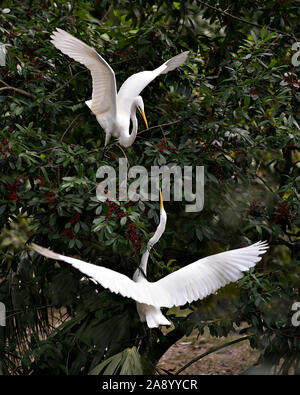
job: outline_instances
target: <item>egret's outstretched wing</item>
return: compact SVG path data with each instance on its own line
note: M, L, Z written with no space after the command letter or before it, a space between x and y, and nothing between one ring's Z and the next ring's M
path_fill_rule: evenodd
M67 262L84 274L90 277L104 287L108 289L112 292L121 294L122 296L131 298L138 302L142 303L151 304L151 297L144 293L142 283L137 283L133 281L125 275L104 267L95 265L84 261L59 254L33 243L30 245L35 251L44 256L52 259Z
M127 113L130 113L130 107L134 98L138 96L146 86L160 74L164 74L178 67L183 64L186 59L188 55L189 51L186 51L172 58L167 61L162 65L156 69L152 71L143 71L132 75L124 82L120 88L118 93L117 98L118 109Z
M164 307L180 306L205 297L215 292L220 288L243 277L243 272L248 270L261 260L260 255L266 252L268 246L266 242L258 242L250 246L224 252L206 257L182 268L170 274L154 283L144 283L144 292L150 295L154 305Z
M93 113L100 118L103 117L116 117L116 84L114 72L107 62L97 53L95 49L87 45L83 42L61 29L57 28L57 31L54 31L51 36L51 41L55 47L65 54L84 65L90 70L92 77L93 85L92 100L88 104Z

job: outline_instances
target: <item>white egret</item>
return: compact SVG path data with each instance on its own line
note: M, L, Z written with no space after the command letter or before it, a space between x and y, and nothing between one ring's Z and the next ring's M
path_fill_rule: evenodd
M143 100L140 94L145 87L160 74L164 74L180 66L185 60L189 51L184 52L168 60L164 64L152 71L143 71L132 75L125 81L117 93L115 74L111 67L94 49L75 37L61 29L57 28L52 34L51 41L60 51L87 67L91 71L93 87L91 100L86 101L86 103L96 117L99 123L106 133L105 148L109 142L111 135L118 139L119 143L125 147L131 146L135 140L137 134L138 126L136 115L136 108L140 111L148 129L148 125L144 110L144 105ZM132 122L132 131L129 135L130 118Z
M149 282L146 277L149 253L154 244L158 242L165 229L167 219L167 215L163 207L162 196L161 199L160 222L153 237L149 240L146 251L142 257L140 266L135 272L132 280L126 276L110 269L85 262L81 260L61 255L32 243L32 248L37 252L49 258L66 262L74 267L104 287L117 294L131 298L137 302L137 309L141 322L147 322L149 329L161 325L170 325L169 321L165 318L160 309L162 307L170 308L174 306L181 306L203 298L215 292L220 288L243 277L243 272L248 270L261 260L261 254L265 253L268 248L268 243L260 241L249 246L216 254L203 258L176 271L155 282Z

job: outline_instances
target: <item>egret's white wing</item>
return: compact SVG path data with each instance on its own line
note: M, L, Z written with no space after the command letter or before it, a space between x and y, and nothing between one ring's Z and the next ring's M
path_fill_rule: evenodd
M145 87L160 74L164 74L178 67L183 64L186 59L188 55L189 51L186 51L172 58L167 61L162 65L156 69L152 71L144 71L134 74L127 79L122 85L119 90L117 97L118 109L127 113L128 115L130 112L130 108L134 98L138 96Z
M53 45L65 54L87 67L91 72L93 84L92 100L89 106L95 115L100 118L103 117L116 117L116 84L114 72L107 62L97 53L95 49L87 45L83 42L61 29L57 28L57 31L54 31L51 36L51 41Z
M266 242L258 242L250 246L224 252L206 257L182 268L153 283L144 283L144 292L150 295L155 306L165 307L180 306L205 297L215 292L220 288L243 277L243 272L248 270L261 260L260 255L266 252L268 246Z
M52 259L67 262L84 274L90 277L104 287L108 289L112 292L121 294L122 296L131 298L138 302L142 303L151 304L152 301L151 296L144 292L142 283L137 283L133 281L125 275L104 267L95 265L84 261L59 254L33 243L30 245L35 251L44 256Z

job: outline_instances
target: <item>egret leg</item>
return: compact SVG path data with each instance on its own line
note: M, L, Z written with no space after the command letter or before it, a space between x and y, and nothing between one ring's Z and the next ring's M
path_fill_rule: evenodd
M103 149L101 157L100 161L101 159L101 162L104 158L105 153L107 148L107 147L106 145Z
M110 140L111 136L111 134L110 133L106 133L105 142L105 144L101 158L101 160L103 160L107 147L108 144Z
M147 331L147 327L146 323L143 322L142 324L143 332L142 338L144 338L148 335Z

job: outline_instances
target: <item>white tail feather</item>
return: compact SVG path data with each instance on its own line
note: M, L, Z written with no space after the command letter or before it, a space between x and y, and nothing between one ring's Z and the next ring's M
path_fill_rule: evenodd
M147 322L147 327L152 328L159 327L159 325L171 325L171 324L161 312L160 308L150 305L139 303L137 303L137 309L141 322Z

